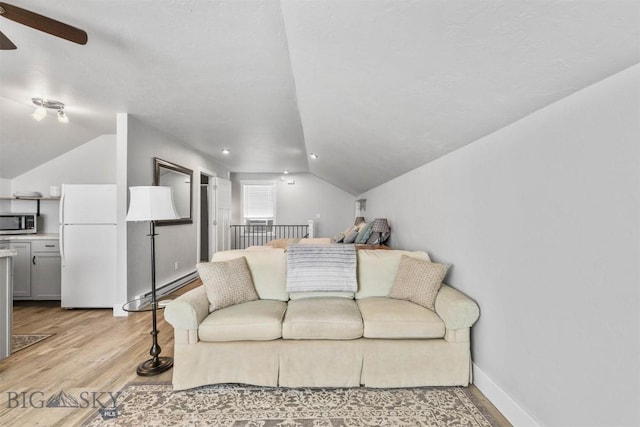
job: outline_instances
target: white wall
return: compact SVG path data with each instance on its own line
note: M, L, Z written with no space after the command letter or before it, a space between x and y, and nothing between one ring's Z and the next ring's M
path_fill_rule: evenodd
M158 287L162 286L195 271L197 260L197 209L196 198L199 194L198 181L195 176L200 167L216 172L220 176L227 176L228 170L222 165L209 157L194 151L173 138L143 124L134 116L129 115L127 130L127 186L153 185L153 158L156 157L194 170L193 201L193 224L186 224L156 227L156 282ZM150 244L148 223L127 223L127 286L129 299L149 292L151 287ZM173 268L177 261L178 269Z
M11 180L8 179L0 178L0 197L12 197L11 184ZM0 200L0 212L9 212L11 209L11 201L4 200Z
M446 280L476 299L481 307L481 316L473 331L473 355L476 365L523 410L543 426L640 426L639 282L640 238L640 65L636 65L547 107L487 137L363 194L369 215L389 218L392 228L392 247L428 250L435 259L454 264Z
M22 191L38 191L45 197L49 197L50 186L59 186L63 184L107 184L116 182L116 142L115 135L102 135L35 168L11 180L11 193ZM41 211L40 232L49 233L57 233L59 225L59 205L57 200L43 200L41 204ZM11 212L36 212L36 202L20 200L11 202Z
M0 178L0 197L11 197L12 194L11 189L11 181L10 179Z
M354 220L354 196L311 174L293 174L285 175L285 181L280 181L281 174L260 174L232 173L232 224L241 224L241 180L267 180L276 182L276 213L277 223L281 225L293 225L306 224L309 219L314 221L316 237L330 237L352 225ZM287 184L289 180L295 181L294 185Z
M116 174L117 196L117 220L116 231L117 235L116 242L117 266L117 283L116 296L113 310L114 316L127 316L129 312L125 312L121 306L128 301L128 284L127 280L128 274L127 233L128 225L126 220L128 193L127 183L128 161L128 129L129 115L126 113L117 113L116 118Z

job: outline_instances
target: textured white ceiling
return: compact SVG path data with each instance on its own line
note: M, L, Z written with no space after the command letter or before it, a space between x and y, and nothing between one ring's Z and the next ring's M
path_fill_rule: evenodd
M307 148L322 155L327 152L331 161L311 163L311 171L354 193L362 192L491 133L575 91L640 61L640 3L609 1L381 1L375 3L348 1L302 2L286 0L283 5L293 71Z
M393 1L298 1L294 0L180 1L17 0L12 3L84 29L90 37L87 46L78 46L0 18L0 30L18 46L18 51L0 51L0 177L11 178L103 133L115 133L115 113L128 112L146 123L220 160L236 172L311 172L355 195L474 141L584 87L640 61L640 2L631 0L537 1L457 1L453 0ZM50 117L38 123L29 116L33 109L30 99L38 95L66 102L70 123L63 127ZM219 150L231 147L232 155L224 158ZM317 161L307 160L310 151L321 155Z

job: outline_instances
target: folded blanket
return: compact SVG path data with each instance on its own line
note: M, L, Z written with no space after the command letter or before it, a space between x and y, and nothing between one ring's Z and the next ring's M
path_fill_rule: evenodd
M356 268L356 254L354 245L334 244L323 244L319 245L305 244L289 245L287 255L287 292L336 291L357 292Z

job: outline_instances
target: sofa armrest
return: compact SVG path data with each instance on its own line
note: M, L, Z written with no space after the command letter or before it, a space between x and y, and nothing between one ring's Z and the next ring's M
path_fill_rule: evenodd
M187 343L197 342L197 332L199 324L206 318L209 313L209 302L205 291L204 286L199 286L167 304L164 313L165 320L173 326L175 331L176 342Z
M476 322L479 317L479 308L476 302L461 292L447 285L443 284L440 289L436 298L435 305L435 311L443 320L447 329L450 330L469 328Z

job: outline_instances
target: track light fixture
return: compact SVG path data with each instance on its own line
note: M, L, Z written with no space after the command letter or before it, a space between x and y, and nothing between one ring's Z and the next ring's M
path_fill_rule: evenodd
M45 108L40 106L41 107L37 107L33 113L32 116L36 121L39 121L43 119L47 114L46 110Z
M57 112L58 117L58 121L61 123L68 123L69 121L69 120L64 111L64 110L60 109L62 110L58 110L58 114Z
M32 98L33 104L37 106L32 116L35 120L40 121L47 115L47 109L57 110L58 121L61 123L67 123L70 121L64 111L65 106L62 102L40 98Z

